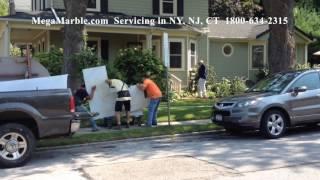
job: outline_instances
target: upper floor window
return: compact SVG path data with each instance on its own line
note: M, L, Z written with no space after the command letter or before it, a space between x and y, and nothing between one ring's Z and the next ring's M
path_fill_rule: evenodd
M88 4L87 9L89 11L100 11L100 1L102 0L88 0Z
M169 15L176 16L177 14L176 9L177 11L177 0L160 0L160 7L161 15Z
M45 9L46 7L46 1L44 0L32 0L31 3L32 12L33 11L40 11Z

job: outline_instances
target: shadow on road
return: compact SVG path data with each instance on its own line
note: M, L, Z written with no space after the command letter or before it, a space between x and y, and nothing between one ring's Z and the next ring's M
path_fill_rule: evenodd
M53 150L37 152L31 162L24 167L13 169L0 169L1 177L6 177L13 178L27 176L37 173L41 174L52 173L59 170L76 170L81 168L105 165L106 164L114 164L133 161L141 161L172 156L188 156L211 163L217 164L241 172L247 172L263 170L308 163L312 163L319 162L320 158L320 127L300 127L300 128L291 128L283 138L270 140L262 138L258 132L250 132L235 136L224 132L220 132L202 135L164 139L116 143L107 142L99 145L90 145L82 147L69 149Z

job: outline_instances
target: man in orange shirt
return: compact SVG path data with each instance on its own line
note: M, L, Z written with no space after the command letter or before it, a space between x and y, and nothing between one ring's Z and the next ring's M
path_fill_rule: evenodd
M146 125L150 127L155 126L157 126L157 115L158 107L160 103L160 100L162 96L161 90L160 89L155 82L150 79L150 74L149 76L148 74L144 76L143 81L142 79L143 84L138 84L139 89L146 92L147 96L150 100L150 102L148 106L148 117Z

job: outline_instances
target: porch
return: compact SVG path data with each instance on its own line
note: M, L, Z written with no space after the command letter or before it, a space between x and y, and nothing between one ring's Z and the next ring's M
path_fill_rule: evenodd
M120 49L135 47L145 49L151 49L159 59L162 59L162 40L163 32L169 32L170 58L170 68L172 89L179 92L183 88L188 86L189 71L195 68L198 59L202 58L207 59L205 52L201 54L201 51L206 48L207 39L198 32L182 30L157 28L146 28L130 26L131 27L126 27L86 26L85 32L87 36L87 45L95 49L97 55L103 59L106 64L115 60ZM32 51L32 55L43 52L48 52L52 46L59 48L63 48L63 37L62 26L57 25L48 27L37 25L31 25L30 23L4 22L0 22L0 51L0 55L6 57L10 56L10 46L20 48L20 52L18 56L25 56L25 48L27 44L31 46Z

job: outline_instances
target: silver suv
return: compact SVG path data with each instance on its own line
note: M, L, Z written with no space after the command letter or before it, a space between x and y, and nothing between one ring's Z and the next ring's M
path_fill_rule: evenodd
M259 130L264 135L269 138L277 138L282 136L286 131L287 127L303 124L308 124L317 125L320 121L320 70L312 70L294 71L275 74L259 82L245 93L241 95L227 98L222 100L213 106L212 121L217 124L222 125L228 131L234 133L243 130Z

